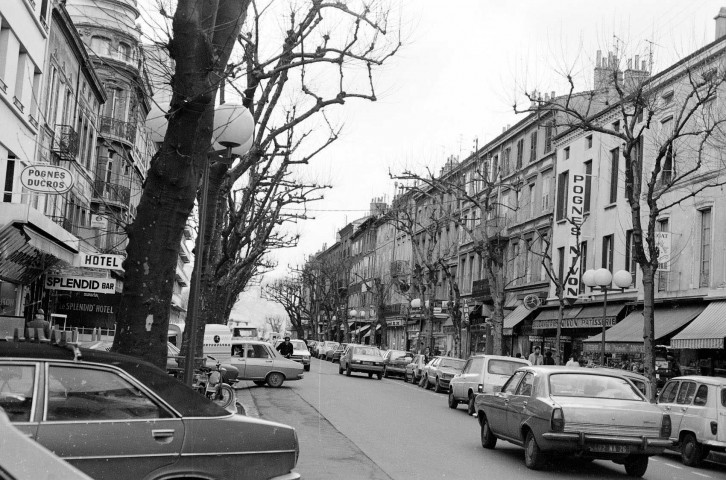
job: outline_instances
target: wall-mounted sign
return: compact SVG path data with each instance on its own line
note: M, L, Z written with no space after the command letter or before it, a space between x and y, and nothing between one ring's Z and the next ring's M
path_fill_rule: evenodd
M97 228L105 230L108 228L108 219L106 216L99 214L91 214L91 228Z
M570 318L562 320L561 328L587 328L602 327L602 317L588 317L586 318ZM544 329L557 328L557 319L544 319L542 320L534 320L532 326L533 329ZM605 322L605 326L612 326L616 324L616 317L606 317Z
M655 242L658 249L658 271L670 271L671 242L671 236L670 232L655 232Z
M580 172L577 165L572 165L569 174L570 187L568 193L568 197L566 214L567 226L569 230L568 237L567 253L565 257L565 278L559 280L564 282L564 297L572 299L576 299L579 294L579 287L581 274L580 269L581 264L579 246L581 231L581 226L585 220L585 199L586 175Z
M50 165L29 165L21 171L20 179L22 186L29 190L36 192L50 194L60 194L69 191L73 185L73 178L71 172L67 169L62 167Z
M539 296L534 294L529 294L524 297L523 301L523 305L529 310L533 310L539 307L541 303Z
M112 278L104 278L82 277L54 275L47 275L45 281L45 288L49 290L63 290L94 293L107 293L111 294L115 293L116 280Z
M91 268L97 268L111 270L122 270L122 263L124 260L124 256L120 255L107 254L79 253L76 257L75 266Z

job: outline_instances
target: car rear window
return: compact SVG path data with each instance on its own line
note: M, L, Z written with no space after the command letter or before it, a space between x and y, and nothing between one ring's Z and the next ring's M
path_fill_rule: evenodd
M504 360L497 360L493 359L489 361L487 370L489 374L493 374L511 376L516 370L524 365L523 363Z
M463 369L464 363L465 365L465 360L449 359L442 359L439 366L441 367L445 367L457 369Z
M551 395L558 396L615 399L638 401L644 401L642 394L629 382L625 379L611 376L601 375L567 373L565 374L553 374L549 376L550 391Z
M369 347L357 347L353 349L353 354L361 355L365 355L380 356L380 352L377 348Z
M406 357L413 357L412 353L404 351L391 351L390 355L390 359L393 360Z

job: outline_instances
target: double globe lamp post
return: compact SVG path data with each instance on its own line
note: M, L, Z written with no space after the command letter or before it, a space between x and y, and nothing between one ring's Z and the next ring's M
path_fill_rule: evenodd
M596 270L592 269L583 273L582 280L585 285L591 288L600 288L604 296L603 303L602 326L601 351L601 366L605 367L606 337L607 299L608 291L622 291L627 288L632 284L632 276L629 271L623 270L618 271L613 274L605 268L601 268ZM618 288L612 288L612 283Z
M215 109L214 122L214 144L208 155L208 161L204 162L201 181L201 192L198 203L199 222L195 248L194 276L196 280L191 294L195 300L190 311L191 320L188 325L190 352L191 361L186 361L184 371L184 382L192 386L195 360L193 354L196 343L199 320L198 315L199 293L203 270L204 234L206 226L207 201L210 163L215 162L221 162L231 166L235 156L244 156L252 145L254 129L254 120L248 109L241 105L235 104L222 104Z

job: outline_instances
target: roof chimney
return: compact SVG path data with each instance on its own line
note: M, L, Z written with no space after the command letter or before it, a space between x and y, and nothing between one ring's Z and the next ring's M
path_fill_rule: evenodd
M715 40L717 40L725 36L726 36L726 7L721 7L720 11L716 17L714 17L715 21Z

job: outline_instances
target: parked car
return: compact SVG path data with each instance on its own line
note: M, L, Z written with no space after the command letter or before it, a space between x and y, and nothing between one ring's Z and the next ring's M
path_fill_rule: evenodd
M294 339L289 341L293 346L293 352L290 359L303 365L305 371L309 371L311 363L311 357L304 340ZM275 350L281 343L285 340L277 340L275 344Z
M309 352L311 356L315 356L316 354L317 347L318 343L318 341L314 340L308 340L307 343L307 347Z
M467 360L462 372L454 377L450 382L448 404L450 408L455 409L459 403L466 403L468 414L474 415L474 400L477 393L492 393L500 390L502 385L506 382L517 369L531 364L527 359L492 355L474 355Z
M12 424L2 408L0 408L0 447L0 477L4 480L53 480L57 479L78 480L93 480L80 470L61 459L37 442L25 435ZM0 402L4 401L1 393Z
M652 399L653 386L648 377L633 371L627 370L618 369L613 367L588 367L591 368L603 369L606 371L610 371L614 370L625 376L634 383L637 388L649 399Z
M384 359L384 367L383 376L387 378L392 375L396 375L405 377L406 371L406 365L412 362L414 355L412 352L400 350L387 350L383 357Z
M186 478L224 479L233 478L279 479L300 478L293 470L297 461L299 448L295 430L289 426L230 413L153 365L137 358L95 350L36 343L0 342L0 405L19 430L93 478L116 479L155 479Z
M423 387L427 389L433 387L436 393L448 391L450 382L453 377L461 372L465 364L465 360L453 357L441 356L437 357L424 368L424 375L427 377Z
M341 343L333 350L329 350L326 354L326 360L330 361L334 363L337 361L339 362L340 358L349 344L347 343Z
M383 359L378 348L370 346L356 345L350 345L340 358L339 365L339 375L344 373L349 377L354 372L360 372L367 373L370 379L375 374L379 380L382 378L383 368Z
M548 455L552 454L577 456L588 459L608 459L624 465L627 474L641 478L647 469L649 457L663 452L666 447L671 446L671 417L663 413L657 405L652 404L628 378L617 371L557 366L527 366L517 370L503 386L501 392L478 394L475 399L475 408L481 429L481 443L484 448L495 448L498 437L525 448L525 465L531 469L539 469Z
M404 380L407 382L415 383L419 382L421 376L424 368L427 363L425 355L421 354L415 354L411 362L406 365L405 369Z
M230 363L239 370L238 380L251 380L257 385L261 386L266 384L272 387L279 387L286 381L300 380L304 377L303 365L296 361L282 357L268 342L255 340L246 340L235 344Z
M317 358L321 359L325 359L327 351L336 349L335 348L339 345L338 342L330 341L323 341L318 343L317 348L316 354Z
M658 398L658 404L672 419L673 426L670 438L676 442L675 447L680 450L682 462L688 466L699 466L711 451L726 452L726 378L701 376L682 376L673 378L665 385Z

